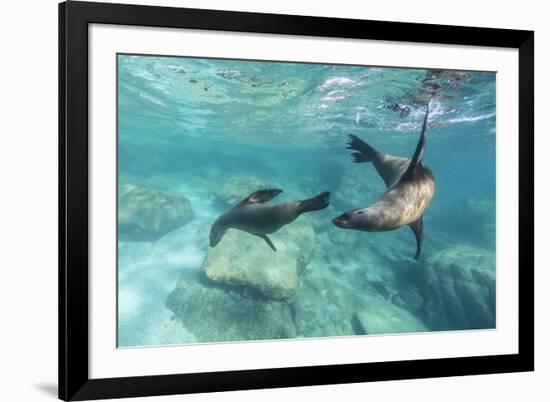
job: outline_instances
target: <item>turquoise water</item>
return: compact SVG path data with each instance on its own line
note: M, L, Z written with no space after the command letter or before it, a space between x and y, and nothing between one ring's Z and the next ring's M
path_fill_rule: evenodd
M495 242L496 86L494 73L229 60L118 55L118 171L119 195L118 292L118 346L135 346L334 336L349 336L495 328ZM436 182L435 194L424 215L425 239L419 260L413 259L416 248L413 232L406 226L393 231L373 233L339 229L330 220L348 210L368 206L385 192L386 187L371 163L353 164L345 143L349 134L355 134L385 154L411 158L419 138L427 100L431 99L424 162L432 169ZM276 253L260 238L231 228L215 248L209 247L209 231L217 217L255 190L280 187L283 191L271 204L311 198L324 191L332 192L329 208L304 214L269 237L278 249Z

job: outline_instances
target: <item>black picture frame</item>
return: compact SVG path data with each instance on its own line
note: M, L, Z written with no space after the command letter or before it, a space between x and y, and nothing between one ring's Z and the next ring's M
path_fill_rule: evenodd
M177 8L70 1L59 5L59 398L65 400L81 400L297 386L496 373L530 371L534 369L534 32L516 30L389 22ZM518 354L318 366L98 379L89 379L88 320L88 116L88 27L90 23L198 29L207 30L313 36L514 48L519 50L519 257L518 264L519 286L519 341Z

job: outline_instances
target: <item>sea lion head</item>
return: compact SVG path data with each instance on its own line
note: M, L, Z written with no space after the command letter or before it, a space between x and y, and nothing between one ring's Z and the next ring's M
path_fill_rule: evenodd
M217 222L212 225L209 238L210 240L210 245L211 247L215 247L221 240L225 233L227 229L223 226Z
M341 228L348 229L352 229L366 231L371 231L376 230L377 221L371 212L366 208L361 208L359 209L355 209L348 211L337 217L332 220L333 224Z

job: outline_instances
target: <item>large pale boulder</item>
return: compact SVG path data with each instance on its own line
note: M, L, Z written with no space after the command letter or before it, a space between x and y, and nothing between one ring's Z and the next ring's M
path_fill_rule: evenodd
M202 268L205 274L210 280L232 286L245 287L258 291L262 296L272 299L288 299L294 295L299 281L299 275L312 258L315 244L315 236L311 225L305 220L299 219L269 236L277 249L276 253L260 238L239 230L229 229L219 244L214 248L210 248Z
M122 185L119 190L118 223L119 235L122 240L139 241L153 241L173 230L191 221L193 217L193 213L190 202L187 198L182 195L170 193L149 188L132 185Z
M226 206L232 206L253 192L266 188L265 183L256 177L248 176L232 176L214 193L215 198Z
M285 301L278 301L255 297L244 289L240 293L207 280L199 270L184 270L175 288L170 294L166 302L167 307L172 311L176 320L194 336L196 342L220 342L271 339L293 338L297 336L291 305Z

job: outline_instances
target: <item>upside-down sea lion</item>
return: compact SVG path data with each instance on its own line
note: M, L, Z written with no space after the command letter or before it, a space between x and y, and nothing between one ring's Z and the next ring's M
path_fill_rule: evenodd
M382 154L374 148L354 135L350 135L347 148L356 151L352 155L355 163L373 162L375 168L386 184L388 189L380 198L367 208L353 209L332 220L337 227L364 231L387 231L394 230L404 225L409 225L416 237L417 247L415 259L419 257L424 236L423 231L423 214L431 200L435 189L435 180L429 167L423 164L423 154L425 143L429 105L428 104L423 123L422 131L413 158L409 159Z
M210 246L215 247L222 238L228 228L232 228L244 231L257 236L265 240L268 245L275 251L277 250L267 235L275 232L285 225L292 222L302 213L319 210L326 208L329 204L330 192L324 192L313 198L305 200L295 201L274 205L265 204L283 191L279 189L267 189L254 192L224 213L216 220L211 229L210 234Z

